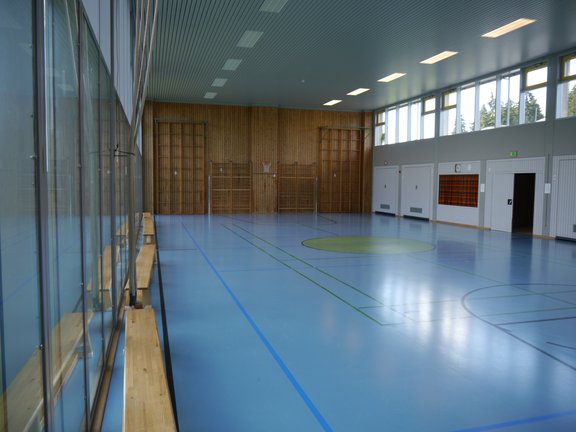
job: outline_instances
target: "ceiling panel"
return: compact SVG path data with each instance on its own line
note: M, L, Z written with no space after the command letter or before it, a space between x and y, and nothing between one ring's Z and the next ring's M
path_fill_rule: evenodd
M261 12L262 0L162 0L148 95L153 100L199 103L254 105L344 110L371 110L428 92L536 59L552 52L558 52L576 47L576 0L488 0L478 1L456 0L288 0L279 13ZM537 19L536 23L497 39L481 39L480 35L509 22L523 17ZM419 61L445 50L459 51L459 55L434 65L421 65ZM253 48L237 47L245 31L263 32ZM377 80L393 72L407 72L406 76L390 83L378 83ZM236 71L222 69L227 59L242 59ZM359 87L371 88L369 92L353 97L345 94ZM343 99L342 103L331 108L322 107L330 99ZM217 78L228 80L220 88L212 85ZM204 99L206 92L218 93L214 99Z

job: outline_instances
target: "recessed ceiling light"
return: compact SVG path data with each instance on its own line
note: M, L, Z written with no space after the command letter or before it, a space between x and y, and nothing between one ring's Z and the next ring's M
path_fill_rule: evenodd
M226 83L228 79L224 78L215 78L212 84L213 87L223 87Z
M521 18L491 31L482 35L482 37L489 38L496 38L513 31L530 24L534 23L537 20L525 18Z
M288 0L265 0L261 6L259 10L262 12L264 12L279 13L285 5L286 4Z
M393 73L389 75L378 80L378 82L383 82L387 83L404 76L407 74L405 73Z
M242 36L237 44L237 47L244 48L253 48L263 34L263 32L259 31L246 30Z
M217 93L215 92L206 92L204 96L205 99L214 99L216 97Z
M332 106L337 104L343 101L341 100L332 100L323 104L325 106Z
M450 51L443 51L443 52L424 60L419 63L424 64L433 64L446 59L457 54L458 54L458 52Z
M241 59L227 59L223 67L222 66L222 70L233 71L235 71L239 66L242 61Z
M352 96L356 96L361 94L370 90L371 89L365 88L359 88L355 90L348 93L347 94L347 95Z

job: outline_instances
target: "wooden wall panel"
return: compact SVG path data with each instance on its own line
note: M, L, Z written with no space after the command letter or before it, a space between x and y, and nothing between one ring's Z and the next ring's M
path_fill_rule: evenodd
M277 171L278 151L278 108L270 107L253 107L251 110L251 153L253 172L253 211L256 213L274 213L277 209L277 179L276 175ZM269 172L266 173L262 161L266 161L270 163Z
M154 166L154 142L153 103L147 103L143 112L142 127L142 159L143 203L143 212L153 212L154 200L154 169L149 169Z
M372 113L344 112L317 110L285 109L270 107L255 107L183 104L155 102L148 102L146 108L143 120L143 148L145 211L152 211L154 199L153 180L153 151L154 139L152 135L154 119L163 119L175 121L207 121L206 156L206 165L209 161L220 162L252 162L253 172L253 212L269 213L277 211L277 181L273 174L277 172L277 162L288 164L298 163L307 164L319 163L321 127L366 127L363 156L362 199L362 210L368 213L371 209L372 131ZM270 160L272 164L268 175L264 175L261 160Z

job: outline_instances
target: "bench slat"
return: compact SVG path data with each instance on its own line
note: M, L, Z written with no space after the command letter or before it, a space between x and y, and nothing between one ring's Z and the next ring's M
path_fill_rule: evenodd
M164 365L156 325L155 315L152 308L144 309L128 309L126 313L124 375L124 403L123 432L146 431L152 432L157 431L176 431L175 421L172 410Z
M150 284L155 256L155 244L143 244L139 252L136 261L136 274L137 282L136 280L137 289L148 289ZM125 289L129 289L129 280L126 284Z

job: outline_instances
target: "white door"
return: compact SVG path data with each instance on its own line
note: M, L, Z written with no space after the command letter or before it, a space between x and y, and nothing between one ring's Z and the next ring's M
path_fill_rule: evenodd
M398 179L399 175L398 171L398 167L375 167L373 174L373 199L372 201L373 211L397 214L398 210Z
M510 173L494 173L492 187L493 188L492 195L491 229L500 231L511 232L512 228L513 201L514 187L514 174Z
M402 215L412 216L430 219L431 217L433 186L433 165L417 165L413 166L402 166L401 203Z
M557 224L556 235L560 237L576 239L576 195L575 191L576 181L576 159L569 159L567 160L560 160L558 175L558 192Z

